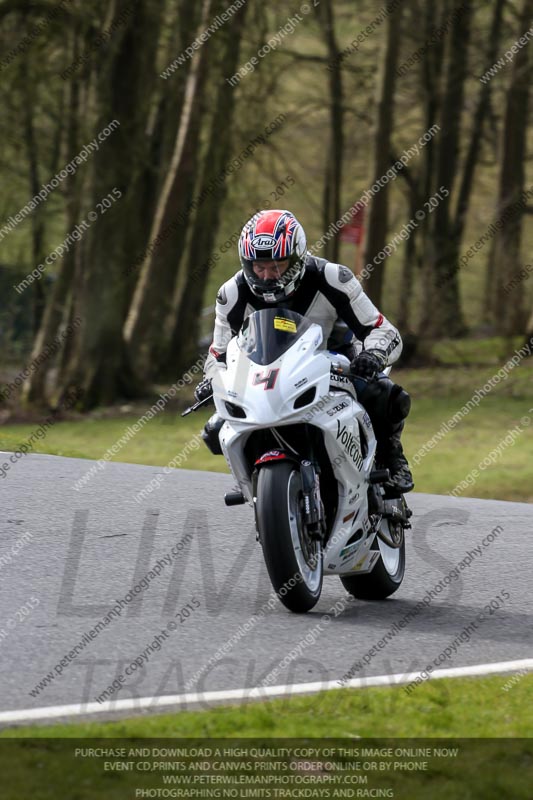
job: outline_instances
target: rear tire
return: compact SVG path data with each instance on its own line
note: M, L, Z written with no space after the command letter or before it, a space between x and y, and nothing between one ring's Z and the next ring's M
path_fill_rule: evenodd
M300 471L288 460L264 465L259 472L257 487L256 520L265 561L272 585L282 603L290 610L296 613L305 613L315 606L321 594L323 575L322 550L319 542L309 539L303 523L302 510L303 498Z
M392 548L384 542L377 535L370 550L380 550L380 556L378 562L370 573L357 576L341 576L341 581L346 590L355 598L365 600L382 600L393 594L401 585L405 571L405 537L402 530L402 541L399 548ZM381 525L389 525L388 520L382 520Z

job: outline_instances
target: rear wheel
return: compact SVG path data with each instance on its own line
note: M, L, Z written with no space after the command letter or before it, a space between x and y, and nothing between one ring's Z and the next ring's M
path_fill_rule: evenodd
M341 576L341 581L346 590L357 599L370 600L382 600L393 594L399 587L403 580L405 569L405 540L403 527L397 523L393 523L383 518L380 525L381 537L379 532L372 545L372 550L379 550L380 556L373 570L368 574L349 576ZM389 540L394 546L384 541Z
M321 593L323 575L322 552L320 543L308 536L303 516L303 498L301 474L294 464L284 461L264 465L258 473L256 515L260 540L266 565L272 585L282 603L293 612L300 613L310 610L317 602Z

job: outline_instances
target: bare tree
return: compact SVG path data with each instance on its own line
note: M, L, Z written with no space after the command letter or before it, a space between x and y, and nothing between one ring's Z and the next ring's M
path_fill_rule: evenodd
M98 153L98 161L93 160L92 184L90 188L91 208L97 211L105 197L116 198L111 208L99 214L92 227L79 244L80 256L73 282L73 314L80 319L80 324L70 342L70 353L59 379L56 398L70 395L74 386L83 390L85 407L112 401L119 395L130 396L138 389L129 371L122 338L122 325L127 310L128 294L124 276L129 264L129 255L137 234L129 228L137 222L141 201L140 182L148 145L145 135L145 124L154 78L153 65L159 37L160 16L152 0L139 0L135 10L117 30L105 60L99 64L95 90L98 101L96 131L100 132L115 118L120 123ZM117 0L114 19L120 18L128 7L128 0Z
M386 22L386 33L379 81L376 126L372 172L372 185L388 171L394 115L394 99L396 80L396 72L400 43L403 4L399 4L388 16ZM372 199L366 235L364 263L372 263L374 258L386 245L388 222L388 187L384 186ZM365 289L376 304L380 305L384 278L384 263L378 268L373 270L367 279Z
M70 249L59 263L57 275L48 295L43 316L33 342L31 360L37 362L37 366L27 379L23 387L23 397L26 402L45 404L47 400L47 377L54 366L47 360L39 362L38 358L47 345L51 344L68 312L70 306L69 299L73 277L79 257L79 249ZM80 81L78 74L74 74L69 80L65 87L68 99L65 122L67 151L69 155L78 152L80 147L79 126L81 116ZM79 176L76 172L67 177L65 184L66 213L67 229L72 230L80 218L82 190L78 190ZM76 24L71 32L69 52L73 61L78 58L80 41L78 27Z
M424 245L421 250L416 246L419 229L414 230L407 243L404 261L402 285L406 287L407 300L411 296L414 280L414 263L421 265L424 270L427 314L423 315L423 328L425 335L431 325L434 335L458 333L462 330L457 277L461 245L474 184L474 179L482 148L484 130L490 106L491 88L490 82L481 82L474 110L464 158L460 164L451 162L446 157L446 152L457 151L461 140L460 107L456 106L454 115L450 118L449 109L459 102L458 93L464 80L464 72L452 79L450 61L448 67L446 96L448 104L446 111L439 106L439 86L443 78L445 52L443 42L437 42L426 57L422 70L427 129L431 128L438 120L443 133L441 139L431 140L425 147L421 170L403 169L402 174L408 187L411 218L421 206L423 200L439 189L443 181L459 186L455 196L445 197L440 217L427 217L421 226ZM505 0L495 0L483 61L483 73L492 66L497 58L502 32L502 19ZM426 23L430 28L435 20L435 8L429 5L426 9ZM448 307L441 319L435 318L434 307L443 304ZM441 254L440 276L435 280L435 264L437 252ZM458 6L454 10L460 25L463 13L470 9ZM406 303L402 306L401 315L405 322L410 318ZM441 21L450 15L450 8L443 7ZM462 49L461 36L455 40L455 51ZM450 141L449 134L450 123L455 132ZM436 248L437 226L441 244ZM468 16L464 24L470 25ZM416 2L412 8L416 14Z
M174 301L163 336L165 346L162 362L168 375L175 375L177 370L186 369L196 357L200 323L200 310L205 292L205 284L209 269L209 261L219 226L223 204L227 194L227 185L225 180L213 189L213 181L223 174L224 169L231 156L231 149L235 138L232 134L236 99L236 89L225 81L220 81L217 90L209 140L203 161L198 189L198 198L202 198L191 224L191 233L183 273L183 278L176 287ZM245 5L226 27L223 37L223 44L219 68L223 75L233 75L237 69L247 8Z
M193 56L187 79L184 99L171 162L163 188L158 199L149 240L155 244L145 258L124 326L124 337L131 361L137 375L143 381L153 377L156 370L161 341L161 322L166 320L171 309L171 304L177 277L178 260L177 256L185 246L186 226L181 222L177 222L184 213L194 185L194 155L197 151L198 138L203 110L201 96L205 81L209 48L209 43L199 49ZM203 1L199 34L206 28L212 5L211 0Z
M498 332L504 335L521 334L526 326L528 312L524 305L524 294L519 275L522 268L521 259L521 242L524 204L520 202L524 189L524 165L527 152L527 129L531 74L531 63L528 46L523 46L516 54L513 61L506 103L498 194L497 216L503 223L494 236L492 251L489 258L493 268L488 270L492 277L488 299L491 316ZM519 21L518 37L528 30L533 14L533 0L523 0Z
M455 268L457 263L457 241L453 237L452 194L458 173L462 118L467 70L472 8L470 0L460 0L454 7L456 16L452 24L448 46L446 75L440 118L439 145L432 189L444 188L443 195L431 217L427 242L426 261L424 309L421 325L426 337L453 336L463 332L464 326L461 315L457 272Z
M341 215L341 208L340 203L342 183L342 169L344 149L344 126L342 60L342 54L338 46L335 30L335 23L334 4L333 0L323 0L317 8L317 14L321 24L321 30L327 49L329 81L329 138L325 163L322 224L323 230L327 230L331 223L337 221ZM338 261L339 240L336 236L329 239L325 249L325 256L332 261Z

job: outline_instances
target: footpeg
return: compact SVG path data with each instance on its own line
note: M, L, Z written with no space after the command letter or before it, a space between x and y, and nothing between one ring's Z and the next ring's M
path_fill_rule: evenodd
M232 506L245 504L246 500L242 492L238 491L234 492L226 493L224 497L224 501L227 506Z

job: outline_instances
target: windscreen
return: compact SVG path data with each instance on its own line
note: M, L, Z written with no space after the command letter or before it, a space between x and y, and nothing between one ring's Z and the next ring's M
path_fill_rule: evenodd
M297 313L284 309L273 308L256 311L246 318L237 339L238 348L244 353L255 363L262 365L270 364L284 354L310 326L311 322Z

